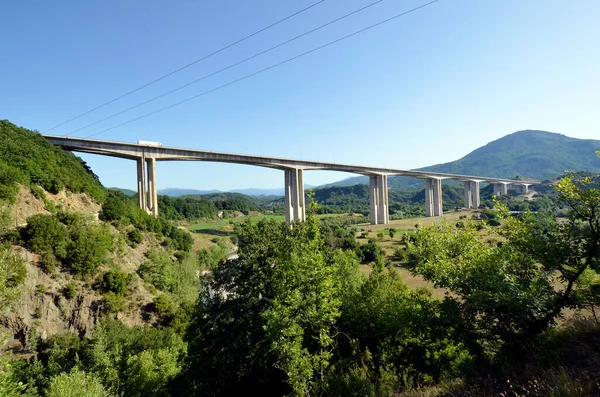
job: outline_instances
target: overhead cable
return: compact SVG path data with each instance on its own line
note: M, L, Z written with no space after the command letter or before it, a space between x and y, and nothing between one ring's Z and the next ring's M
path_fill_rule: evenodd
M171 90L130 107L121 111L115 113L96 121L65 134L68 136L130 111L137 108L178 91L182 89L219 74L230 69L274 50L315 32L340 21L365 10L378 4L386 0L378 0L333 20L303 33L244 59L229 65L216 71L203 76Z
M441 0L434 0L429 2L395 15L391 17L342 37L305 52L252 73L201 93L172 104L137 117L85 137L90 138L106 132L123 126L169 109L214 92L265 72L320 50L347 39L362 33L411 13L436 3Z
M255 36L284 22L313 8L314 7L326 1L327 0L320 0L284 18L279 20L240 39L200 58L160 77L155 79L136 88L117 97L65 121L43 132L46 133L71 122L126 97L145 88L186 69L226 50Z

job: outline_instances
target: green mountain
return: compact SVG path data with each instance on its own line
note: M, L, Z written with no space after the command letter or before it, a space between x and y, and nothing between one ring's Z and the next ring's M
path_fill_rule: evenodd
M525 130L510 134L475 150L458 160L451 162L421 168L418 170L460 174L510 178L510 177L521 176L541 180L553 178L562 175L566 170L600 172L600 159L595 155L595 151L600 149L600 140L579 139L568 137L562 134L533 130ZM399 177L391 177L388 184L392 188L399 188L423 184L413 178ZM356 184L368 184L368 177L361 176L346 179L326 186L348 186Z

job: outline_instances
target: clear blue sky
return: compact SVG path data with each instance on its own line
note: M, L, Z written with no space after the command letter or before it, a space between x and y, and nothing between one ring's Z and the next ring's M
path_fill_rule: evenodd
M521 129L542 129L574 137L600 139L600 0L441 0L435 4L367 32L257 76L163 112L96 136L100 139L129 141L150 140L172 146L398 168L416 168L457 159L483 144ZM41 132L190 62L305 7L317 0L231 0L211 1L187 0L17 1L0 1L0 117ZM330 0L221 54L51 132L60 136L244 58L369 3L374 0ZM386 0L370 9L245 64L73 135L83 137L220 85L427 2L423 0ZM158 188L181 187L202 189L275 188L283 185L283 172L253 167L207 163L168 162L158 164ZM134 162L88 155L84 158L106 186L135 187ZM346 178L349 174L307 172L306 183L316 185Z

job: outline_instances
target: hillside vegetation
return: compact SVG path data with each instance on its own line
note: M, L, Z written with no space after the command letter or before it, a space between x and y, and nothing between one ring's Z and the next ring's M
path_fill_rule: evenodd
M51 193L57 193L63 189L79 193L85 193L99 202L103 201L106 192L95 175L80 158L51 144L37 133L15 125L6 120L0 120L0 199L14 202L18 191L17 184L21 183L32 188L38 186Z

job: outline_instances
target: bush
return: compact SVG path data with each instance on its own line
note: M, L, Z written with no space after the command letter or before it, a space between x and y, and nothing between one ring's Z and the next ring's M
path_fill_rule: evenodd
M171 291L175 284L175 273L173 264L168 254L163 252L150 251L147 255L148 260L141 265L140 265L137 272L143 280L150 283L157 288L164 291Z
M110 313L118 313L126 309L126 300L122 295L116 294L112 292L109 292L103 296L103 302L105 306L106 311Z
M70 300L76 297L77 293L77 286L75 282L71 281L72 282L67 283L63 289L63 294L66 298Z
M128 233L128 242L129 240L131 246L135 247L143 241L143 235L138 229L134 229Z
M382 256L381 248L373 242L369 242L369 243L361 245L359 248L359 255L362 259L362 263L374 262L375 261Z
M175 312L175 307L172 301L164 294L162 294L156 297L155 297L153 301L156 312L162 319L168 319L174 316Z
M40 255L40 259L38 264L43 271L48 274L53 273L56 269L60 267L61 263L52 252L44 252Z
M24 242L30 247L32 251L39 253L51 253L57 258L61 259L66 258L68 247L70 243L67 227L63 224L55 217L51 215L38 214L32 216L27 219L27 225L21 231L21 236Z
M82 371L75 367L70 373L62 373L52 378L50 385L46 394L47 397L74 397L78 396L93 397L110 397L110 395L104 388L101 382L95 377Z
M121 271L115 270L111 270L104 273L102 278L101 285L102 290L106 292L112 292L119 295L124 295L127 291L131 279L131 275Z

